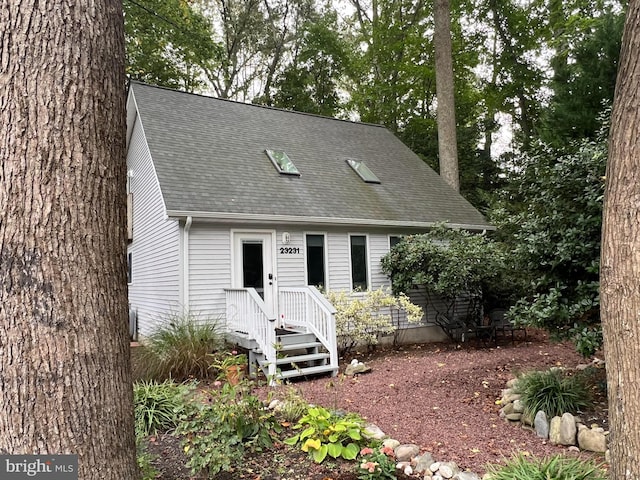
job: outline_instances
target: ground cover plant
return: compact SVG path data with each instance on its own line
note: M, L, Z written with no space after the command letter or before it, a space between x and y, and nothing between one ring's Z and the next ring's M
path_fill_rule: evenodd
M136 433L141 436L154 435L159 431L164 432L174 429L187 412L187 395L195 388L193 384L178 384L170 380L159 382L153 381L136 381L133 388L134 396L134 412Z

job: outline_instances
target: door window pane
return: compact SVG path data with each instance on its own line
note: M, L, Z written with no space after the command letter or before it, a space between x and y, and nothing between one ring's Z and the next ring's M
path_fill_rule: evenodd
M258 294L264 299L263 270L263 254L262 243L258 242L243 242L242 246L243 264L243 287L248 288L255 288Z
M366 240L366 236L350 236L351 258L352 288L357 289L365 290L368 288L367 281L367 261Z
M324 260L325 256L324 249L324 235L306 235L306 249L307 271L307 284L319 287L323 287L326 285L325 280L325 271Z

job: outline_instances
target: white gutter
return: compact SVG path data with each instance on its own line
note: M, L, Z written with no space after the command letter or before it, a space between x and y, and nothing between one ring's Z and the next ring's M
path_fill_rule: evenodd
M441 222L435 222L405 221L332 217L311 217L303 216L244 213L214 212L206 212L171 210L167 210L168 218L185 219L189 222L192 217L204 220L217 221L229 223L270 223L293 224L336 225L353 225L379 227L431 228ZM446 222L445 226L456 229L475 230L481 231L486 230L493 230L497 228L489 224L467 224Z
M183 269L182 273L183 279L182 285L183 289L182 294L182 298L183 308L185 309L185 313L188 313L189 307L189 237L189 233L192 223L192 216L187 216L183 230L183 250L182 254L183 264Z

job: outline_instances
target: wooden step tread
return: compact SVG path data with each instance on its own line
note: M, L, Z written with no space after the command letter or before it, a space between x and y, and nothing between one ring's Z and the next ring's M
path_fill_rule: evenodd
M301 363L311 361L321 360L325 359L330 358L330 353L318 353L316 354L299 355L288 357L279 358L276 360L276 364L279 365L293 363Z
M324 366L319 366L299 368L290 370L280 371L278 373L278 377L283 378L288 378L309 375L315 374L326 373L337 371L337 367L333 367L328 365L322 365Z
M280 345L275 349L278 351L285 351L302 349L319 347L322 346L322 342L307 342L303 343L289 344Z

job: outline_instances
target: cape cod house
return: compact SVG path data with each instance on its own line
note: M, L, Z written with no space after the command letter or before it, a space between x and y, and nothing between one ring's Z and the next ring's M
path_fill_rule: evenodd
M281 370L282 377L337 369L334 310L315 287L334 290L373 289L390 284L380 268L380 259L402 235L424 232L436 223L445 221L452 226L477 231L490 228L484 217L387 129L377 125L359 123L196 95L132 82L128 93L127 154L130 231L129 258L129 299L140 336L150 335L170 312L186 311L223 320L230 335L251 351L251 358L268 367L269 375ZM412 333L442 338L442 332L427 317L423 326ZM289 360L282 360L283 352L290 352ZM284 363L297 366L287 370Z

